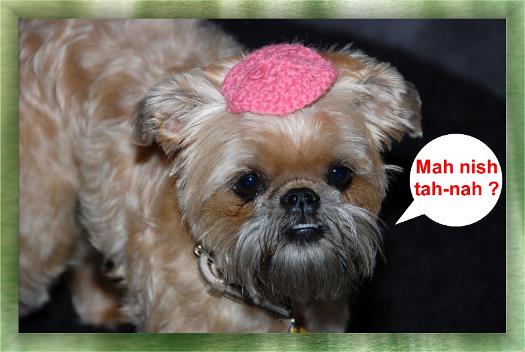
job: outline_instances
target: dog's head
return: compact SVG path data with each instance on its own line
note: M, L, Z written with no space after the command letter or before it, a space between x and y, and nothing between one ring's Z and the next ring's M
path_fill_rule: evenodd
M420 99L414 88L389 64L381 63L358 52L320 52L339 72L338 78L327 93L310 105L283 117L269 116L250 113L228 113L221 88L225 75L241 58L225 59L205 69L197 69L174 76L154 86L140 104L135 122L135 139L139 145L160 144L166 153L174 156L173 174L176 179L180 207L194 239L213 255L226 280L240 286L250 294L264 296L279 302L333 299L345 293L356 280L371 274L379 244L379 233L376 218L387 188L386 168L380 153L389 148L393 140L399 141L405 134L420 135Z

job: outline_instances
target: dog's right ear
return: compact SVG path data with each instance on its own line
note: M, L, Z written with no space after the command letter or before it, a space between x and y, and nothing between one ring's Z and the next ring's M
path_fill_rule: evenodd
M181 133L186 127L197 124L204 118L213 114L224 112L226 108L226 104L224 98L220 92L220 84L215 77L200 69L195 69L188 72L177 74L157 84L150 89L145 98L141 100L136 109L133 125L133 139L135 144L142 146L148 146L156 141L164 150L168 154L176 150L180 139Z

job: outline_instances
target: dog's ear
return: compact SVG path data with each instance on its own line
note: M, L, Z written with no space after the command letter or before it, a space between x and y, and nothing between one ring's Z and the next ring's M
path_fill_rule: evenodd
M413 85L404 79L398 71L388 63L380 62L359 52L343 52L326 52L322 54L338 68L340 74L338 80L333 86L331 94L337 95L339 99L351 99L363 116L377 148L381 150L390 149L393 140L400 141L406 133L413 137L422 137L421 120L421 101L418 93Z
M177 74L153 86L137 106L133 123L133 139L135 144L146 147L156 141L168 154L176 150L183 130L187 127L198 124L206 117L215 114L225 112L226 104L220 89L225 72L234 64L234 59L222 61L205 69L196 69L183 73Z
M176 147L180 139L180 134L183 128L200 116L210 114L216 111L224 110L224 100L217 87L207 78L201 69L195 69L188 72L177 74L157 84L150 89L145 98L141 100L136 109L133 125L134 141L137 145L147 146L157 141L167 153L172 152Z

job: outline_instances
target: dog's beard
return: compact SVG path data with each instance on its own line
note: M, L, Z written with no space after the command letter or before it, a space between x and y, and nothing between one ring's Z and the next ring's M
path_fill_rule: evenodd
M277 303L304 302L311 300L332 300L347 294L357 281L371 274L379 246L379 230L376 216L361 208L350 204L323 204L315 218L316 222L324 229L322 237L314 241L296 241L285 238L287 229L291 222L290 216L275 208L269 208L245 224L241 229L237 241L226 254L217 258L226 280L240 286L248 295L265 297Z

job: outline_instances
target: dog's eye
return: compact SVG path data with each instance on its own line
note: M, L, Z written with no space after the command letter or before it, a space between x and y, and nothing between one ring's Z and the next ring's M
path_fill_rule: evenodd
M260 193L263 189L263 183L259 175L253 171L242 176L233 187L233 191L239 196L247 200L251 200Z
M334 166L329 169L327 176L327 183L341 190L347 188L350 184L352 180L352 176L353 174L351 170L346 167L342 166Z

